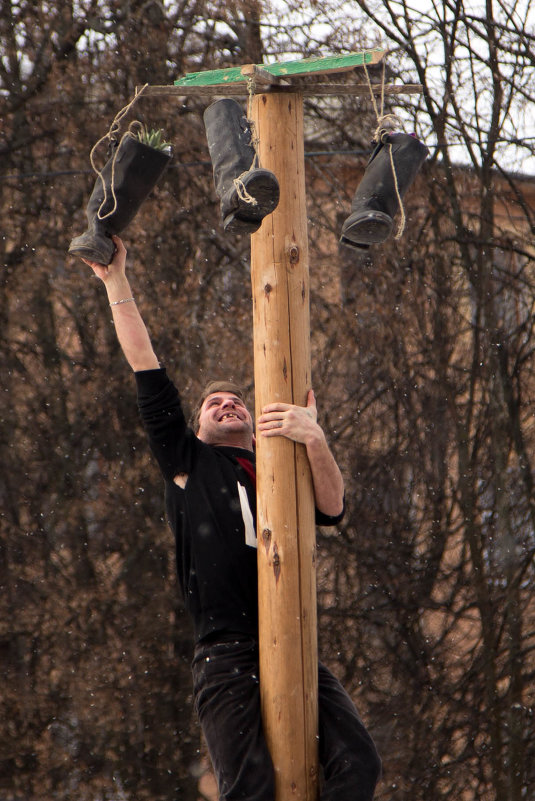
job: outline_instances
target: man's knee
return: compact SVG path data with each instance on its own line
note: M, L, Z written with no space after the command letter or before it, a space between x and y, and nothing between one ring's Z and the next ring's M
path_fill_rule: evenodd
M257 758L251 758L242 768L231 784L221 783L219 787L220 795L220 801L273 801L275 794L275 788L273 767L270 759L262 761Z
M323 766L325 782L323 791L321 795L322 801L372 801L376 786L380 778L382 769L379 755L371 738L367 739L365 745L361 740L358 748L353 749L350 745L338 752L337 758L327 765Z
M348 784L353 783L355 787L359 788L358 798L367 799L372 799L377 784L381 776L382 770L382 763L379 755L374 743L370 740L368 748L360 751L348 759Z
M367 769L367 773L369 777L369 783L374 789L382 775L382 762L378 752L374 744L372 744L372 748L370 750L369 761Z

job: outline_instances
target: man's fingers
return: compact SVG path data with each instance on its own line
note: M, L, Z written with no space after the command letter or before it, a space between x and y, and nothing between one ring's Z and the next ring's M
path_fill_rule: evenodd
M265 411L265 409L259 418L259 422L269 422L275 419L281 419L284 413L283 410L279 410Z
M112 240L114 243L116 248L116 252L114 255L120 254L121 255L126 255L127 251L121 238L117 235L113 235Z
M282 428L284 422L281 417L274 417L272 416L268 419L264 417L258 419L258 428L261 430L277 429Z
M86 264L92 268L99 267L103 267L103 265L101 265L95 262L89 260L81 256L81 260Z
M310 389L307 394L306 406L302 407L298 405L280 402L276 402L265 405L262 409L262 415L273 412L285 412L295 408L299 409L304 408L316 408L316 400L314 391Z
M291 408L290 404L279 402L268 404L262 408L262 415L271 413L272 412L282 412L286 411Z

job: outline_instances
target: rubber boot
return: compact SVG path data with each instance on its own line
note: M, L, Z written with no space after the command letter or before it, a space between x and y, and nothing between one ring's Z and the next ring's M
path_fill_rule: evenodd
M209 151L212 163L216 193L220 200L221 214L224 230L233 233L253 233L259 228L264 217L273 212L279 201L279 184L273 172L254 166L255 152L251 142L251 132L249 124L239 104L231 98L224 98L216 101L207 108L203 115Z
M428 154L428 148L414 136L402 133L383 133L368 163L363 177L355 193L351 207L351 213L342 226L340 243L355 248L366 248L370 245L384 242L389 236L393 227L393 218L399 210L399 203L396 191L396 180L399 194L402 198L413 182L416 175ZM394 177L391 159L390 147L385 145L391 145L396 179Z
M115 247L110 236L120 233L132 220L143 202L155 186L172 157L170 152L155 149L144 144L128 133L122 139L106 163L97 179L86 209L88 227L86 231L72 240L67 252L107 266L113 258ZM114 194L116 203L115 210L109 216L105 216L114 209Z

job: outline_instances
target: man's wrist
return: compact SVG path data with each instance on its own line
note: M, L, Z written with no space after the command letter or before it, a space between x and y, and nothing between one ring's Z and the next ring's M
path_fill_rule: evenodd
M309 433L304 442L306 448L312 451L319 451L328 448L327 441L322 428L317 423L314 430Z
M106 287L109 304L134 296L128 281L126 279L122 281L110 281L106 282Z

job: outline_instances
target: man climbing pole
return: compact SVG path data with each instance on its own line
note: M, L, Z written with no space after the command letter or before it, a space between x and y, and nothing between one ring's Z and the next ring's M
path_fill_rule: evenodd
M105 284L120 344L136 378L140 411L152 449L164 477L167 515L176 539L178 577L195 632L193 671L195 703L216 776L221 800L275 801L274 770L262 724L259 683L255 465L253 424L240 388L227 381L211 383L201 395L191 427L186 424L179 394L156 357L144 323L136 307L125 271L126 251L118 235L131 219L162 173L161 163L146 171L138 188L135 174L146 164L116 158L124 139L100 173L87 209L88 230L70 244L70 252L81 256ZM211 104L203 115L223 226L228 233L254 233L279 204L280 188L276 175L260 166L251 126L236 101L226 98ZM317 685L319 762L323 769L322 801L371 801L380 771L380 759L351 699L331 672L319 664ZM383 135L353 200L351 214L341 230L343 243L360 248L384 241L392 231L394 217L428 150L415 139ZM318 423L314 394L310 390L306 407L281 402L265 404L256 425L260 437L283 437L303 445L310 466L317 524L336 525L344 514L343 480Z
M125 271L126 251L120 238L114 235L115 256L109 266L85 260L105 285L119 342L136 378L139 408L152 449L164 478L167 515L176 540L178 578L195 631L193 670L196 709L207 742L222 801L274 801L273 767L262 729L259 686L255 512L256 506L253 422L239 387L225 381L210 384L199 400L191 427L187 425L177 390L160 365L135 302ZM319 755L324 774L321 801L371 801L381 768L377 751L348 694L327 667L320 665L318 695L319 721ZM267 404L256 424L259 436L282 436L305 445L313 479L317 523L334 526L343 516L344 503L343 480L317 420L315 396L310 391L306 408L284 403Z

